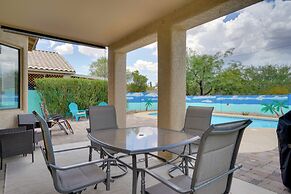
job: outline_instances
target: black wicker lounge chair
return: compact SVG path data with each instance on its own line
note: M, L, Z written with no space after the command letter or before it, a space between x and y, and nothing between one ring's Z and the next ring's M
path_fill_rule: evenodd
M3 163L3 159L9 157L18 155L22 154L24 155L28 154L32 154L32 162L34 162L34 155L33 150L34 152L33 135L33 130L28 130L27 131L25 127L22 127L18 128L0 129L0 148L1 164L0 169L2 170Z

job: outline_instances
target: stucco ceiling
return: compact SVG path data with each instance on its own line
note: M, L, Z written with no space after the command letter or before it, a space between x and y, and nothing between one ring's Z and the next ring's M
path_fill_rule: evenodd
M140 28L186 5L193 0L84 0L23 0L0 0L0 25L4 25L12 27L45 34L76 40L99 45L107 46Z

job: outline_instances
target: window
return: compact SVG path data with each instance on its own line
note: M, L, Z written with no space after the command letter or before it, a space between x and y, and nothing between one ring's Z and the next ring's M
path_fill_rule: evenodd
M0 44L0 110L3 109L16 109L20 107L20 88L19 90L20 84L20 75L19 71L20 67L20 50L6 45Z

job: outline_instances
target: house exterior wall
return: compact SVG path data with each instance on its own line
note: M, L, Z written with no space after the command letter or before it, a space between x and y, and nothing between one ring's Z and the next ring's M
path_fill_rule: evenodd
M24 36L7 33L0 30L0 43L2 43L20 49L20 108L16 109L6 110L0 110L0 129L9 128L17 126L17 115L23 113L27 112L28 106L27 100L28 90L28 71L27 67L28 67L27 63L28 43L28 38Z

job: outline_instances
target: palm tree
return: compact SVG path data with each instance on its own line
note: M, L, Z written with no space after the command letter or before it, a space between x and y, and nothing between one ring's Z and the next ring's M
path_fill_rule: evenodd
M280 116L278 112L276 110L276 106L272 103L270 104L262 104L264 107L260 110L266 113L267 112L271 112L273 115L275 113L278 118Z
M148 98L145 105L146 111L148 111L148 110L152 105L152 101L149 97L149 100Z
M284 115L285 113L284 114L283 108L289 109L288 108L287 104L286 106L287 101L274 101L274 105L276 109L276 111L281 111L281 114Z

